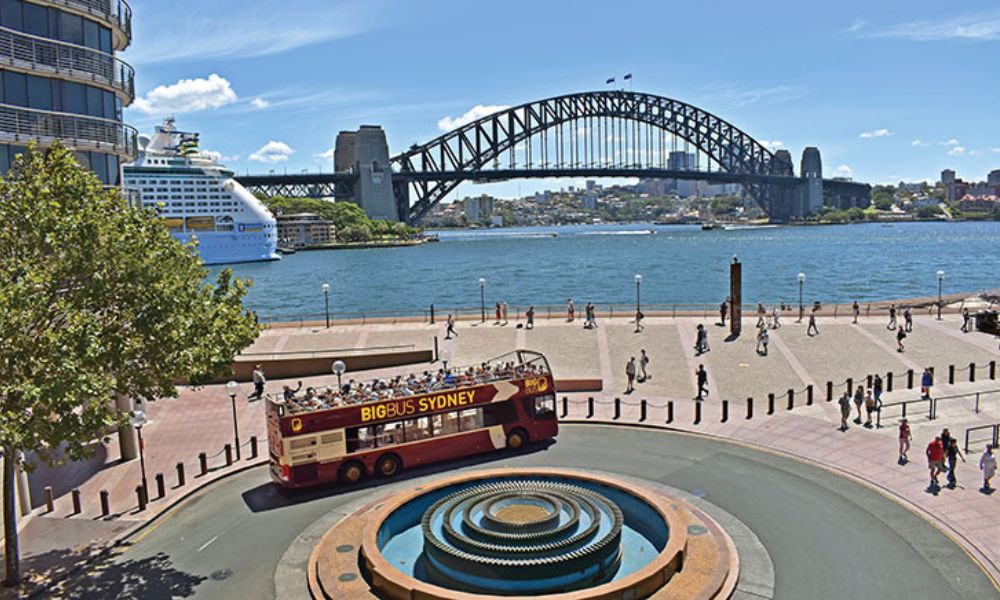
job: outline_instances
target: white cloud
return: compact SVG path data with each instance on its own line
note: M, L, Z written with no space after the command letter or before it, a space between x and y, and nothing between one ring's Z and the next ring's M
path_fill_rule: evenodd
M447 116L439 120L437 124L439 130L447 132L483 117L510 108L508 105L480 105L475 106L462 115L455 117Z
M250 161L269 163L275 163L287 160L295 151L284 142L276 141L271 140L249 156Z
M183 79L174 84L158 86L142 97L136 99L133 104L134 109L147 114L158 115L178 114L216 108L236 102L237 97L228 80L213 73L206 78Z
M1000 12L994 10L976 14L967 14L945 20L939 19L907 22L892 26L880 31L875 31L869 34L875 37L882 37L904 39L914 41L962 40L981 41L988 41L1000 39Z
M947 154L951 156L965 156L966 152L965 148L959 145L955 145L949 150Z
M264 99L260 98L255 98L250 101L252 106L258 109L262 109L266 108L270 106L270 102Z
M952 138L947 141L943 142L938 143L944 146L957 146L961 143L956 139Z
M850 33L854 33L859 31L867 25L868 21L864 19L855 19L850 27L845 30Z
M773 151L779 149L784 146L783 142L779 140L761 140L760 143L766 148Z
M326 160L333 160L335 152L335 146L323 152L314 155L319 158L322 158Z
M919 147L926 147L930 146L930 144L920 139L915 139L911 144L912 146Z
M892 134L889 130L884 128L882 128L869 131L865 131L859 134L859 138L866 139L888 137L892 135Z
M990 147L989 150L994 153L1000 153L1000 147Z
M240 159L240 155L229 156L217 151L201 149L199 150L199 154L206 157L211 158L221 163L225 163L237 161Z
M853 178L853 171L847 164L843 164L839 165L835 171L835 176L838 177Z
M796 100L808 94L808 90L804 87L788 85L779 85L749 88L729 85L716 85L707 87L698 94L711 101L734 107L742 107L755 104L774 105Z

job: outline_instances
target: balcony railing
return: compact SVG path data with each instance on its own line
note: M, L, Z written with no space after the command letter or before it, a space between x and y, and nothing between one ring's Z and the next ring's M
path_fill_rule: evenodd
M43 146L57 139L78 150L97 150L118 155L126 162L133 160L138 154L137 132L134 128L113 120L59 112L39 110L0 104L0 139L8 143L24 143L35 141Z
M132 35L131 21L132 17L132 10L126 0L41 0L41 3L64 7L89 14L104 21L116 31L115 47L119 50L125 49L131 41Z
M112 87L124 96L124 104L130 104L134 97L134 69L128 64L112 55L89 48L19 32L0 26L0 61L14 67L19 67L36 72L52 72L74 79Z

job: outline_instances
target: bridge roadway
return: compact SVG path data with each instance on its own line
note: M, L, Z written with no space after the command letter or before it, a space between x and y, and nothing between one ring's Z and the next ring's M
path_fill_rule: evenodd
M929 598L937 600L998 598L996 587L958 545L925 520L875 491L827 471L785 457L701 436L619 426L565 425L554 444L529 447L519 453L494 455L403 473L408 479L447 470L511 466L552 466L602 470L659 482L694 494L732 514L755 533L769 553L775 572L774 598L800 600L836 598L898 600ZM208 486L137 538L131 547L70 584L67 598L196 598L258 600L275 598L275 568L287 548L316 520L363 497L388 493L392 486L374 481L352 489L325 489L288 495L269 482L265 467L257 467Z

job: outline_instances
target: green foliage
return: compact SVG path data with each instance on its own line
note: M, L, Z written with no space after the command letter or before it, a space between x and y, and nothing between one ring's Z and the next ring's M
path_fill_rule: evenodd
M257 196L275 214L312 213L332 222L337 230L337 238L341 241L368 241L374 238L386 237L391 238L409 237L421 233L420 228L412 228L403 223L381 220L371 220L360 206L352 202L346 201L332 202L324 200L308 198L269 197Z
M943 214L941 207L936 205L932 205L930 206L924 206L920 207L917 211L917 218L932 218L937 216Z
M710 211L715 215L735 215L742 206L741 200L736 196L717 196L710 201Z
M125 418L116 412L110 399L115 393L145 399L176 395L175 381L184 380L199 385L228 372L234 355L252 343L260 330L254 314L243 309L242 300L250 283L237 279L227 270L220 273L216 285L203 283L207 272L191 248L180 245L151 211L130 207L116 190L106 190L92 173L78 166L70 152L58 145L45 153L28 151L0 183L0 276L5 283L0 288L0 441L5 448L38 454L48 461L59 447L73 460L89 455L91 441Z

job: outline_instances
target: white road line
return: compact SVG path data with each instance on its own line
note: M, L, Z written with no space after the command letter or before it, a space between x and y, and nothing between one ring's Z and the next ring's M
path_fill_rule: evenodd
M198 548L196 552L200 552L206 548L215 541L219 538L219 535L216 535L201 546Z

